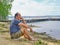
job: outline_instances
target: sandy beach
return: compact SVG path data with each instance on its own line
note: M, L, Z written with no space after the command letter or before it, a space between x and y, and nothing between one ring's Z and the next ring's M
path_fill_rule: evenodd
M35 41L30 41L26 39L23 37L19 40L12 40L10 39L9 30L10 23L8 22L0 22L0 45L60 45L60 40L53 39L53 38L49 36L45 33L39 33L33 32L35 33L29 33L35 38L33 39L38 39Z

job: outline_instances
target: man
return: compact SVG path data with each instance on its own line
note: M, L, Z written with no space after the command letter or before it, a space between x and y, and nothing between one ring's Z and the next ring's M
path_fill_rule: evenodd
M26 29L29 28L32 33L33 32L31 28L32 28L27 25L21 15L18 13L15 14L14 20L12 22L10 26L10 35L11 35L11 39L18 39L19 37L23 35L24 37L27 38L28 40L32 40L31 36L29 35L29 32ZM21 22L23 21L24 23ZM22 27L24 27L23 29ZM25 23L25 24L24 24Z

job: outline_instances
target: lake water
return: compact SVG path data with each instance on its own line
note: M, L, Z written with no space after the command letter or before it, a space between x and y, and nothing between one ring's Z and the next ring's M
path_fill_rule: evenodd
M40 26L38 27L33 28L33 30L39 33L41 32L45 32L51 36L52 37L60 40L60 21L41 21L43 22L39 21L41 22L29 23L36 26Z
M42 21L38 22L30 23L28 24L31 25L40 26L38 27L33 28L33 30L39 33L41 32L45 32L51 36L52 37L60 40L60 21ZM45 18L49 18L47 19L52 18L60 18L60 16L23 16L26 20L29 19L30 21L30 19L43 18L44 19ZM9 21L10 20L14 19L13 16L8 16Z

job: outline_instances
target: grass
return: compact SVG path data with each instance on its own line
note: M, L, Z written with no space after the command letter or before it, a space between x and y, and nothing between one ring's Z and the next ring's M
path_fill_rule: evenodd
M40 40L39 40L34 44L37 45L48 45L48 43L46 43Z

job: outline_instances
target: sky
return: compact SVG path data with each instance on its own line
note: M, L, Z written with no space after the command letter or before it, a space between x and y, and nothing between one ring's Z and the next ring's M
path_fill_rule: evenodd
M50 16L54 15L52 16L59 15L60 15L60 0L15 0L12 2L12 6L11 13L13 15L17 12L21 13L22 16L45 16L48 15L46 16L52 15Z

